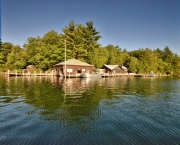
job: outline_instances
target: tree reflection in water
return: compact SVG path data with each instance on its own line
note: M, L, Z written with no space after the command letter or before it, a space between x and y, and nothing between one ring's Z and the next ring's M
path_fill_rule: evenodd
M31 130L27 137L32 136L38 141L41 140L48 142L52 139L59 143L62 139L64 143L69 142L70 138L73 143L79 141L83 144L86 139L90 143L96 143L97 140L101 141L104 140L104 143L110 142L114 139L117 145L121 139L125 139L136 144L140 143L139 140L144 144L149 143L154 144L157 140L157 143L168 142L168 141L172 144L171 140L179 142L178 130L179 122L178 123L179 111L178 107L180 101L178 95L180 92L178 87L179 85L179 78L161 77L163 78L135 78L121 77L94 79L82 79L78 78L70 79L64 79L56 77L12 77L6 78L0 77L0 106L2 114L1 117L4 122L3 132L6 129L9 122L7 133L12 132L12 138L18 134L18 139ZM170 130L176 133L171 134ZM45 138L44 134L48 135ZM14 130L11 129L13 125ZM19 125L14 124L15 122Z
M99 106L100 99L99 95L100 91L97 87L99 85L94 85L95 81L98 84L98 80L82 79L78 78L70 79L65 79L58 77L11 77L7 79L4 79L11 93L8 95L14 96L14 93L19 92L19 94L23 94L24 99L23 103L29 104L31 109L26 112L28 115L35 114L39 114L41 119L51 121L58 121L62 122L66 124L66 126L72 125L78 123L84 124L87 120L93 120L99 118L101 115L101 109Z

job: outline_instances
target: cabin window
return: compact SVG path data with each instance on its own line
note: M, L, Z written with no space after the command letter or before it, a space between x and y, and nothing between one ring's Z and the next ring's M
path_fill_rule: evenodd
M81 73L81 69L77 69L77 73Z
M67 69L67 72L73 72L73 69Z

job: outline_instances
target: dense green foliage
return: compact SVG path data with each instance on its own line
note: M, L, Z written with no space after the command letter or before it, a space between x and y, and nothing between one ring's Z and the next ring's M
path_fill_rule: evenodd
M62 29L64 33L57 34L59 33L53 30L48 32L42 37L31 37L27 38L27 42L22 48L16 44L16 46L8 42L1 43L0 56L0 71L6 71L7 69L14 70L20 70L24 68L29 65L35 65L39 69L46 71L52 68L54 64L64 61L65 57L65 48L66 46L67 59L73 58L92 64L97 68L101 68L105 64L116 65L123 65L128 68L129 72L138 73L149 73L153 71L155 73L167 74L176 75L180 75L180 56L172 52L167 45L162 51L158 48L154 50L147 48L140 48L136 50L129 52L125 49L121 49L119 46L109 45L105 47L101 47L101 44L98 43L98 41L101 37L100 32L97 31L92 22L87 22L86 25L76 24L72 21L66 27Z

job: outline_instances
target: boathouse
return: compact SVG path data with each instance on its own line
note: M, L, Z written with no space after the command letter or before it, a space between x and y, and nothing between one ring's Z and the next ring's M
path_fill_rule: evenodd
M66 74L66 76L72 76L70 77L76 76L80 76L81 73L92 73L93 71L94 66L84 62L80 61L76 59L69 59L69 60L56 64L52 67L54 67L54 74L57 76L65 76L65 72ZM66 71L65 69L66 67Z
M124 73L128 73L128 69L124 66L122 66L124 65L120 66Z
M27 68L23 70L25 71L23 72L29 72L34 68L36 67L33 65L29 65L25 67Z
M110 74L117 73L115 74L120 73L128 73L128 69L124 66L116 65L108 65L104 64L102 68L103 69L105 70L105 73L108 73Z

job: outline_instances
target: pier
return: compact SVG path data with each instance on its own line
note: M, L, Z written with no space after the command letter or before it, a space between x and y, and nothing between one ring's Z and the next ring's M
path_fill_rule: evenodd
M59 75L55 74L57 73L52 70L51 72L44 72L36 73L36 71L34 71L34 73L29 72L23 73L25 72L17 72L16 70L14 74L14 72L10 72L9 70L6 72L1 74L4 74L4 76L55 76L64 77L64 75L63 74ZM164 75L158 74L144 74L128 73L101 73L103 74L99 74L103 77L159 77ZM66 75L66 78L79 78L83 76L79 73L75 74L70 74L70 73Z

